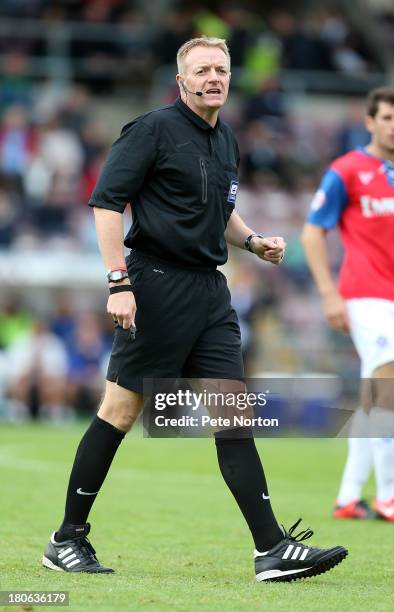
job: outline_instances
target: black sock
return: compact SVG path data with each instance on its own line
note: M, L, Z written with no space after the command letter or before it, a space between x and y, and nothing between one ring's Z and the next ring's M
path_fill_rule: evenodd
M109 423L96 416L80 442L71 472L66 499L65 515L62 525L56 535L58 541L66 539L70 531L69 527L86 523L87 518L97 495L104 481L116 452L125 434ZM78 489L82 493L77 493Z
M218 460L221 472L225 481L233 495L248 525L253 537L256 549L261 552L267 551L283 538L283 533L275 518L268 495L268 490L264 471L250 430L241 429L222 432L215 434L215 438Z

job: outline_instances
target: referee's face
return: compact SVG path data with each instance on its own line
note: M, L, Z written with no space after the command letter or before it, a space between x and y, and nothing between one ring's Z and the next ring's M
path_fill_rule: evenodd
M218 47L197 47L191 49L184 59L184 70L182 75L177 75L177 80L182 82L188 92L183 88L181 82L181 97L192 110L204 118L212 117L216 117L220 109L226 101L229 88L230 77L229 60L223 51ZM204 92L201 97L189 92L200 92Z

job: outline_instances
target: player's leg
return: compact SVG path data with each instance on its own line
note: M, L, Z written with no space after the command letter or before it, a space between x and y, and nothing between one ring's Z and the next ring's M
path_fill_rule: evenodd
M390 430L393 426L394 407L393 402L394 392L393 388L394 370L394 329L393 325L394 311L394 302L389 300L372 298L347 300L352 338L361 360L361 373L364 379L369 379L370 385L368 402L370 407L368 427L378 490L373 508L380 507L379 515L392 521L392 504L388 498L394 493L387 484L393 477L394 466L392 444L390 440ZM384 505L389 503L388 515L384 510ZM383 431L379 435L379 429L383 425ZM380 495L384 497L384 501L379 499Z
M215 440L218 462L222 476L236 501L251 531L256 550L265 551L270 549L283 539L283 532L279 526L273 511L266 478L259 454L256 448L252 432L242 428L222 431L215 434Z
M276 520L272 507L264 470L255 443L252 430L246 427L238 427L235 417L251 418L255 415L251 407L241 411L239 406L244 407L247 388L243 380L227 379L199 378L199 392L203 391L206 397L217 398L205 406L214 420L222 417L223 422L230 422L230 427L217 427L214 434L218 463L223 478L239 507L251 532L257 550L268 550L283 538L283 532ZM227 333L222 325L205 333L195 348L194 356L201 358L208 345L220 347L220 355L224 356L226 352L225 345ZM232 401L226 402L226 398L239 398L238 404L234 406ZM205 368L208 363L205 358Z
M256 448L251 430L243 428L217 432L215 439L219 466L224 479L239 507L251 531L255 544L255 571L257 580L291 581L298 578L312 576L331 569L345 558L347 551L341 547L324 550L304 546L301 541L313 533L302 532L295 537L293 533L300 520L286 533L280 528L273 512L264 470ZM244 392L242 355L241 351L240 332L237 317L231 306L230 297L225 279L220 273L216 273L215 278L211 278L211 307L206 326L195 344L184 369L184 376L220 381L221 387L227 383L231 391L237 383L240 392Z
M105 394L97 415L85 433L79 445L72 469L68 487L64 521L57 534L56 538L62 540L68 533L68 525L79 525L85 523L91 508L104 481L116 452L125 435L132 427L142 408L142 395L107 381Z
M89 547L86 537L90 526L86 522L89 512L108 471L117 449L125 434L132 426L142 408L143 378L178 378L184 361L194 342L203 318L191 294L193 289L200 291L193 276L166 265L158 264L134 253L129 260L129 275L132 283L137 305L136 322L137 332L133 340L128 331L118 327L115 334L107 376L106 392L98 413L80 443L72 470L68 489L64 522L52 538L44 557L44 564L52 569L90 572L103 571ZM188 320L184 315L184 309L192 314Z
M113 571L100 565L90 544L86 539L91 527L86 521L92 506L100 490L118 448L125 435L132 427L142 408L142 395L119 386L111 382L107 382L104 398L98 412L80 442L71 472L67 493L64 519L58 531L53 534L44 554L43 563L46 567L60 571L99 573L108 573Z
M369 476L373 466L372 444L369 435L370 389L370 381L362 378L361 382L360 405L354 414L350 428L348 443L348 453L344 471L342 477L336 503L333 514L334 518L368 519L375 516L365 501L361 499L362 489Z
M345 466L341 481L333 516L337 518L365 519L375 517L368 505L361 497L362 493L362 489L369 476L373 464L371 440L368 438L357 438L353 437L348 439L348 452Z
M241 336L237 316L232 307L225 277L220 272L214 272L204 279L210 299L210 307L205 327L199 336L184 366L183 373L185 377L198 378L202 387L217 388L223 391L227 379L229 391L237 387L240 393L246 389L243 380L244 372L241 345ZM266 551L283 538L283 533L278 524L273 513L264 471L251 432L229 430L215 435L216 450L221 474L235 499L251 531L256 548Z
M370 413L370 426L373 437L371 441L372 445L376 484L376 498L373 505L379 517L390 522L394 522L394 399L394 361L375 369L372 376L373 394L373 407Z

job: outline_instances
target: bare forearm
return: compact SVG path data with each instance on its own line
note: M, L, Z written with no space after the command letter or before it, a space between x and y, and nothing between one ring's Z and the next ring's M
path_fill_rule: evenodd
M125 266L123 243L124 236L123 231L123 217L120 213L102 208L94 207L94 211L97 235L100 252L106 269L114 268L117 266Z
M254 235L249 244L249 250L261 259L268 262L276 265L282 262L284 256L286 244L282 237L267 237L265 238ZM252 234L254 234L253 230L247 226L239 215L234 210L226 227L225 238L228 243L241 249L245 249L245 240Z
M246 239L249 235L253 233L253 230L247 226L237 212L233 211L228 222L226 230L224 235L227 243L228 243L239 248L244 248L244 243Z
M305 224L302 235L302 241L309 266L321 296L324 314L329 325L334 329L344 332L349 332L350 327L346 304L337 289L333 278L330 269L324 228L310 224Z
M125 262L123 246L123 218L121 214L110 210L94 207L97 237L100 251L106 270L125 266ZM135 324L136 303L133 293L130 291L109 295L107 306L107 311L112 317L116 323L126 329ZM131 281L127 278L115 284L129 285ZM110 287L115 286L111 282Z
M325 234L325 230L321 227L310 224L305 224L301 238L309 268L321 295L324 296L329 293L337 291L335 283L330 270Z

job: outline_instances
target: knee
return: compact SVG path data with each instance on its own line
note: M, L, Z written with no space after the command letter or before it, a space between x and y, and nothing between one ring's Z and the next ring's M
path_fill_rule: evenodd
M135 412L129 404L122 402L107 402L104 400L99 409L98 416L108 422L121 431L126 433L130 431L133 426L138 415Z
M387 410L394 410L394 363L392 362L375 369L372 375L373 406L386 409Z

